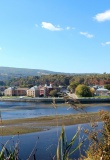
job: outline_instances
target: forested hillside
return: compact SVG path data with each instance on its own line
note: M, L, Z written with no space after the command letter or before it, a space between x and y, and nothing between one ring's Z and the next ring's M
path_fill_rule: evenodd
M31 76L39 76L43 75L58 74L70 74L68 73L57 72L45 70L39 69L32 69L20 68L6 67L0 67L0 80L4 80L2 81L7 80L14 78L24 77Z
M0 86L13 86L26 87L30 87L36 85L44 84L48 84L48 86L50 82L53 83L54 86L58 86L60 85L67 86L73 81L78 82L78 84L95 85L99 85L110 84L110 74L105 74L107 73L101 74L83 73L84 74L72 73L65 73L49 71L45 70L35 69L28 69L18 68L4 67L0 67Z
M3 82L1 80L0 84L2 85L5 84L7 86L15 86L26 87L30 87L36 85L45 84L49 85L51 81L52 84L53 83L54 86L60 86L58 85L68 86L72 81L74 82L78 82L78 84L95 85L99 85L110 84L110 74L100 74L94 75L96 74L90 75L62 75L54 74L56 75L51 75L35 76L30 76L26 77L14 78L10 80Z

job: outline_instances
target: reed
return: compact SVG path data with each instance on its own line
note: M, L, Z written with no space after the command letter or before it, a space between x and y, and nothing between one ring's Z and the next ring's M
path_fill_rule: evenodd
M81 122L89 122L93 130L84 129L84 134L86 134L88 138L89 141L91 142L89 148L87 148L85 152L87 156L80 155L80 156L79 160L110 160L110 112L100 111L99 114L98 118L96 118L97 114L90 114L86 113L83 106L78 101L73 99L69 97L65 97L65 101L68 105L68 107L71 107L81 113L76 116L76 121L81 118ZM47 122L53 121L54 125L58 126L62 124L62 123L59 122L63 122L63 126L61 132L60 136L58 140L58 144L56 152L56 155L51 159L56 160L70 160L71 155L73 155L77 149L78 150L84 144L86 139L82 139L75 147L75 142L79 136L80 134L81 128L79 127L75 135L74 134L69 143L66 137L66 134L64 125L67 124L67 120L69 119L69 122L75 119L75 116L72 115L70 120L70 115L62 118L62 116L58 116L57 113L57 105L55 101L55 99L53 99L53 103L52 104L53 106L56 110L56 115L53 119L53 117L43 117L42 120L46 121L47 118ZM0 152L0 160L20 160L19 153L19 134L18 136L18 141L14 144L12 146L11 140L12 142L13 137L10 139L4 144L2 144L2 148ZM28 160L35 160L37 159L36 155L37 149L37 141L36 144L32 151L27 159ZM95 121L98 121L96 120L103 121L103 127L102 129L97 131L93 129L96 128ZM0 111L0 119L1 127L3 124L2 118L2 114ZM27 122L33 122L36 120L34 119L28 119ZM8 121L3 123L6 125L5 123L9 123L9 124L13 121ZM19 124L24 120L17 120ZM41 119L38 119L37 118L37 122L41 122ZM3 128L0 129L2 129L1 132L3 136ZM99 138L99 134L101 135Z
M110 114L109 112L101 111L99 113L99 116L101 120L103 123L103 127L101 130L97 130L97 132L95 129L97 126L95 122L94 123L94 119L90 119L90 124L92 128L92 130L84 129L84 133L87 134L88 140L91 142L88 149L87 147L85 152L86 154L86 156L81 155L79 159L80 160L110 160ZM80 148L85 141L84 139L82 142L80 142L75 148L74 143L77 138L78 138L79 132L80 131L78 128L78 130L71 140L70 143L68 143L66 137L64 127L62 127L62 129L58 143L56 154L56 159L59 160L70 160L70 155L74 153L76 150ZM70 99L69 100L67 96L66 100L68 103L70 107L72 107L76 110L84 112L84 110L82 107L82 105L78 106L76 105L74 100ZM76 102L79 104L81 103ZM100 137L99 135L100 133ZM73 148L75 149L72 149Z

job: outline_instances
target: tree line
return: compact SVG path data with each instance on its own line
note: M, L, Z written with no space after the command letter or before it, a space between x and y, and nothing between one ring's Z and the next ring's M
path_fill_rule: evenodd
M84 84L89 86L90 85L105 85L110 84L110 74L99 74L83 75L85 74L81 75L72 75L74 76L68 75L59 75L55 74L57 75L51 75L35 76L30 76L17 78L13 78L9 80L4 81L0 81L0 86L12 86L27 87L31 87L35 85L42 85L46 84L49 85L50 83L50 82L55 86L60 86L58 85L66 86L70 85L73 82L77 82L79 84Z

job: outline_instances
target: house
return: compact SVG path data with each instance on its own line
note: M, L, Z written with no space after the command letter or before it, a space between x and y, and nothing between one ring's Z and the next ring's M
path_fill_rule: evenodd
M4 95L7 96L26 96L26 95L30 97L37 97L41 96L45 97L49 96L50 91L53 90L52 84L51 83L48 87L46 84L44 86L38 85L40 86L34 86L29 89L30 88L24 88L10 87L4 90Z
M100 87L97 85L93 86L90 86L90 88L94 88L94 90L96 90Z
M43 97L41 96L46 97L48 96L50 91L53 89L51 83L50 86L47 86L47 84L43 85L45 86L38 85L40 86L34 86L27 90L27 96L32 97L38 97L40 96Z
M14 87L10 87L4 90L4 95L7 96L26 96L27 94L27 92L28 88L20 88Z
M31 87L31 88L27 90L27 96L32 97L38 97L40 92L39 91L39 87L35 86Z
M27 94L27 92L28 88L18 88L14 90L14 95L17 96L26 96Z
M60 92L66 94L68 92L69 92L66 86L59 86L60 90Z
M53 87L51 83L50 84L48 87L46 83L43 87L40 87L39 92L40 90L40 94L38 95L46 97L49 96L50 91L53 90Z
M96 96L107 96L108 94L109 89L108 91L108 89L100 88L96 90Z
M47 93L46 94L47 90L46 92L47 88L45 87L40 87L39 92L39 96L43 96L46 97Z
M4 95L7 96L14 96L14 90L17 88L13 87L10 87L4 90Z

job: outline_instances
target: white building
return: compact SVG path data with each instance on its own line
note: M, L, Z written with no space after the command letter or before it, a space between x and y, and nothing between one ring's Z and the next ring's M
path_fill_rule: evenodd
M109 89L108 91L108 89L100 88L96 90L96 95L99 96L107 96L108 94Z

